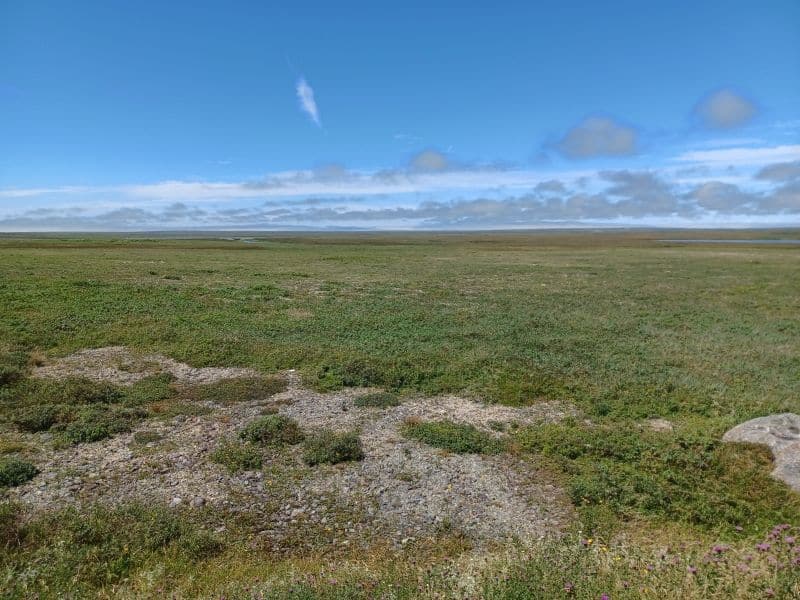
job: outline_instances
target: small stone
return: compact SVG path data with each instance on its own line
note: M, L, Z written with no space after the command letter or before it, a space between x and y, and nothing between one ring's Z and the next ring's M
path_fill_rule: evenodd
M194 497L190 502L191 507L194 508L199 508L203 507L206 503L206 502L205 498L201 497L197 496L199 497Z
M660 418L654 418L646 421L647 426L654 431L661 432L670 432L674 430L674 424L668 420Z
M177 497L177 496L172 498L169 504L171 508L177 507L181 505L183 501L181 497Z

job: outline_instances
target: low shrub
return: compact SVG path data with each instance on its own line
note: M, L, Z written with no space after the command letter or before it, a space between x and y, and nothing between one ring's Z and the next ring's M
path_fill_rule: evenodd
M72 421L63 425L60 432L62 440L71 444L75 444L95 442L112 436L116 434L130 431L134 424L147 416L146 412L140 409L136 409L113 407L108 408L91 406L80 410Z
M48 404L40 404L21 408L14 412L12 416L13 423L23 430L29 432L36 432L47 431L54 425L61 420L64 411L60 405Z
M399 396L397 394L389 392L376 392L356 397L353 404L358 407L369 407L386 408L399 406L401 404Z
M31 378L21 382L15 391L16 401L22 404L64 404L70 406L89 404L109 404L122 401L125 396L124 390L118 386L81 377L70 377L62 379L43 379Z
M142 379L125 390L123 402L129 406L141 406L164 401L175 397L177 393L172 385L173 377L170 373L163 373Z
M208 401L220 404L228 404L238 402L248 402L266 399L286 389L286 381L278 377L240 377L238 378L225 379L214 383L194 386L186 391L186 395L193 400L200 401Z
M225 440L211 453L210 460L223 466L231 473L260 469L262 465L262 455L256 447L249 443L244 443L231 440Z
M23 377L23 370L15 366L0 364L0 387L12 384L19 380Z
M496 454L505 451L505 443L489 434L479 430L471 425L454 423L449 421L423 422L408 420L402 428L402 432L406 437L420 441L434 447L457 453Z
M303 433L296 421L290 418L276 414L270 414L258 418L247 425L240 433L240 437L244 440L254 443L273 446L293 445L301 442L304 437Z
M312 466L320 464L335 464L343 462L363 460L364 455L359 436L356 432L338 433L327 431L307 437L304 444L304 460L307 464Z
M30 480L38 474L39 470L32 464L17 457L9 456L0 458L0 488L18 486Z

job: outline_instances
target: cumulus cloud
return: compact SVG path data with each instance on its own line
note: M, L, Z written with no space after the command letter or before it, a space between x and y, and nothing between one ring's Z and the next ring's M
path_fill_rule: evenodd
M296 91L301 110L307 114L317 126L321 126L321 121L318 108L315 99L313 90L304 77L301 77L297 82L296 87Z
M409 162L409 166L412 171L423 172L439 172L447 170L450 166L447 156L442 153L431 149L427 149L413 156Z
M751 101L729 89L721 89L709 95L698 103L695 109L695 114L705 127L713 129L731 129L745 124L753 118L756 112L756 107Z
M565 156L572 159L583 159L606 156L622 156L635 154L637 150L637 133L635 129L607 117L589 117L568 131L555 146L558 151Z
M701 208L718 212L734 212L753 201L754 197L750 194L744 192L737 186L732 184L716 181L710 181L701 184L694 188L686 197L695 202Z
M755 175L757 179L772 181L787 181L800 178L800 160L797 161L778 163L765 166Z
M191 228L200 229L417 228L421 229L486 228L620 224L699 223L713 224L718 222L757 223L797 222L800 217L800 181L792 180L764 192L762 184L753 190L715 179L689 184L683 183L663 173L650 171L610 170L597 173L582 187L573 179L547 179L520 192L496 196L479 193L449 200L419 200L416 193L398 196L377 206L366 197L336 197L271 200L248 206L194 206L184 201L148 209L125 205L109 210L82 211L71 208L32 209L0 219L0 230L102 230L111 231Z

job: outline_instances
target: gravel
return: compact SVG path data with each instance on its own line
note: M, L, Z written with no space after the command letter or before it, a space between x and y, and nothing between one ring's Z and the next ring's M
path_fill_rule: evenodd
M509 453L490 456L451 454L403 437L399 430L405 419L446 420L473 425L499 438L507 435L496 430L554 421L577 414L570 407L548 402L520 409L486 404L456 396L412 398L393 408L358 408L353 399L375 389L347 389L323 395L302 387L295 371L283 373L289 383L287 390L263 400L222 405L201 403L213 409L211 414L142 422L134 431L91 444L55 449L44 434L20 434L21 440L40 449L34 460L42 473L31 481L2 493L31 507L34 511L95 503L118 504L134 500L163 503L177 510L222 509L228 513L252 513L258 516L257 538L301 540L293 543L313 544L317 535L327 543L344 545L382 535L398 544L442 533L462 534L477 542L509 539L532 540L562 529L572 516L565 494L531 458L524 459ZM363 461L311 468L303 464L301 446L265 450L262 470L230 474L209 457L222 440L235 438L239 430L269 407L296 419L304 430L359 431L365 455ZM122 347L84 351L38 370L37 376L83 375L118 383L132 383L151 371L124 370L108 362L134 356ZM179 381L204 382L242 375L242 369L194 369L161 356L131 357L172 373ZM155 441L137 444L134 435L144 432L157 434ZM308 527L316 528L313 534L300 535Z

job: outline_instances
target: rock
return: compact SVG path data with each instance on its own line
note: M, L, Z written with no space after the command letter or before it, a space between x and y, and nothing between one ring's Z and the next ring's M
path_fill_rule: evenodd
M668 420L660 418L655 418L653 419L649 419L645 422L648 427L654 431L661 432L672 432L674 429L674 424Z
M183 501L182 498L178 497L173 497L168 505L173 508L181 505Z
M197 496L199 497L194 497L190 502L191 507L194 508L199 508L203 507L206 503L206 502L205 498L201 497Z
M795 491L800 492L800 415L789 413L784 413L753 419L736 426L724 434L723 441L728 442L742 442L766 445L771 449L775 460L775 467L772 473L773 477L786 483Z

